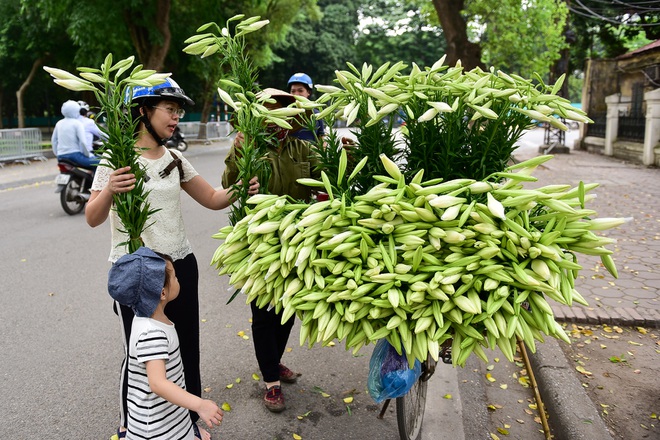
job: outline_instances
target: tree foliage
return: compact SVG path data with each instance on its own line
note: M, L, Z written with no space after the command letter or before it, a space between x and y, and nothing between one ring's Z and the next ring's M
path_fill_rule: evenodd
M414 62L421 67L430 66L445 54L446 46L442 29L438 26L429 24L428 12L421 9L415 0L379 0L369 2L361 7L358 12L361 20L356 40L357 60L360 64L364 62L375 65L381 65L387 62L395 63L400 60L410 65Z
M496 9L484 2L471 1L467 6L466 12L472 19L474 29L480 29L479 38L482 49L482 61L487 65L509 72L514 72L529 78L534 72L544 75L549 72L554 62L559 58L561 50L565 47L564 28L568 11L565 4L560 0L501 0Z
M358 23L357 10L360 1L350 0L339 2L327 0L319 0L318 4L321 14L316 16L312 16L302 12L298 14L291 30L283 40L274 46L274 62L262 70L260 78L264 86L285 89L289 77L295 72L304 72L311 76L316 83L322 84L331 81L334 76L334 70L343 67L346 61L355 60L354 35Z
M449 65L459 59L468 68L481 65L518 73L524 76L530 76L534 71L544 76L549 72L552 65L559 57L559 52L564 46L563 30L567 12L565 4L560 0L501 0L495 8L488 0L433 0L433 5L448 41L447 52Z

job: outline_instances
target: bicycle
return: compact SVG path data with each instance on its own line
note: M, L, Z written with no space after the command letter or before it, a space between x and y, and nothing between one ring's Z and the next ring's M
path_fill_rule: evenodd
M399 434L401 440L418 440L421 438L422 426L425 409L428 381L435 372L436 362L430 355L426 360L421 363L421 375L409 391L404 395L396 398L396 405L397 423ZM440 357L443 363L451 364L451 345L443 346L440 351ZM387 399L384 404L377 418L382 419L390 403L391 399Z

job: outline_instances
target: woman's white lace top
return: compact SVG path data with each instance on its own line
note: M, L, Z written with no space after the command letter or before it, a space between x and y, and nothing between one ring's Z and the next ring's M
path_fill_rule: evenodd
M173 260L181 259L193 252L185 232L181 208L180 194L181 190L179 171L176 167L164 179L158 175L174 159L168 150L159 159L148 159L140 156L138 160L145 169L149 178L145 185L145 190L150 192L147 197L151 208L160 210L151 215L148 220L149 225L142 234L144 245L156 251L171 256ZM127 241L127 235L118 231L123 228L114 207L109 213L111 228L111 249L109 259L113 263L128 252L126 245L118 245ZM97 169L92 187L93 191L100 191L108 184L111 168L102 165L107 163L106 159L102 159L101 164ZM182 160L184 175L182 182L188 182L198 174L186 158L177 151L170 150Z

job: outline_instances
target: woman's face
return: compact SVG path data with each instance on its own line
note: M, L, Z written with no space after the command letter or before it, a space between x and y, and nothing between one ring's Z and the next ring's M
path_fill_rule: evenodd
M178 103L173 101L164 100L159 102L154 106L148 110L148 117L152 126L158 135L163 139L170 138L173 134L176 127L183 112Z
M292 83L290 87L290 94L300 96L307 98L311 97L310 96L310 92L304 84L300 83Z

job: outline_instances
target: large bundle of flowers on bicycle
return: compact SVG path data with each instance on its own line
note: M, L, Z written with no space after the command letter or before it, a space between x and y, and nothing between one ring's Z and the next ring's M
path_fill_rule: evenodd
M238 23L233 34L229 23L244 18L236 15L222 29L212 22L200 28L185 51L203 56L221 54L221 63L230 63L236 78L220 80L219 97L233 109L235 126L246 136L238 166L243 183L256 174L266 189L268 173L263 125L270 122L289 129L288 115L299 115L302 107L311 110L331 128L339 118L352 127L357 141L347 152L334 129L315 143L322 170L320 182L302 178L301 182L324 190L330 199L311 204L263 193L247 199L245 188L235 185L239 201L232 210L231 224L214 236L224 240L211 261L239 292L262 307L275 307L287 321L295 314L302 320L300 344L328 343L334 339L345 340L347 348L357 351L364 345L385 337L399 352L406 351L409 362L438 356L441 343L451 340L454 364L463 365L472 352L485 359L484 347L498 347L511 360L519 338L532 349L543 334L568 339L556 321L546 298L565 304L584 301L573 284L580 269L577 253L600 255L605 266L616 277L608 240L592 232L620 225L623 219L594 219L595 212L585 207L596 184L562 185L528 189L522 184L536 179L530 173L550 157L544 156L509 167L516 144L525 130L540 122L565 130L564 118L589 123L585 114L557 95L564 78L549 86L538 76L533 80L491 69L464 71L461 65L445 66L442 59L424 70L413 64L406 75L404 63L385 64L374 70L369 64L336 72L335 86L316 86L322 94L316 103L301 99L284 113L269 112L255 89L256 75L244 49L243 35L268 23L253 16ZM396 122L402 120L406 126L396 130ZM316 120L310 119L309 127L313 132Z
M300 344L328 343L334 339L345 340L347 348L357 350L364 345L385 337L397 349L413 355L408 360L438 357L440 344L451 338L455 364L463 365L471 352L485 358L483 347L498 347L512 361L517 338L523 339L533 351L535 340L543 341L542 333L568 340L545 298L569 305L574 301L585 303L573 284L579 269L576 253L600 255L606 267L616 275L609 251L602 246L612 242L592 232L620 225L623 219L589 219L596 213L583 205L591 198L586 193L597 185L547 186L532 190L523 188L521 182L535 180L529 173L551 156L541 156L494 175L492 180L455 179L450 181L424 180L422 171L407 182L392 161L382 158L389 175L374 177L380 183L348 204L345 197L335 197L328 182L305 181L328 190L329 200L311 204L293 203L274 195L255 195L247 201L253 207L238 224L221 229L215 237L224 239L212 259L222 273L232 274L229 282L263 307L271 306L283 311L283 321L297 313L302 322Z

